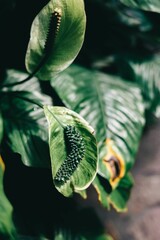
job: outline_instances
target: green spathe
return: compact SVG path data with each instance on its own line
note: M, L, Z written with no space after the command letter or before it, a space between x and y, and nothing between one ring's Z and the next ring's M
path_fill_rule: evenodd
M94 179L97 171L97 151L96 140L93 134L93 130L91 126L81 117L76 113L64 107L59 107L45 106L44 109L45 114L48 121L49 127L49 144L51 161L52 171L53 180L56 188L60 192L65 196L70 196L73 192L77 192L86 189L91 183ZM83 139L84 144L85 148L85 153L83 157L77 166L75 170L66 181L63 182L63 184L60 184L55 181L55 177L58 171L61 167L67 157L68 153L67 149L68 149L67 143L64 134L64 130L66 126L74 126L79 133ZM74 161L77 159L73 159Z
M51 0L40 12L36 17L33 22L31 30L31 35L26 55L26 67L28 71L32 74L40 66L36 74L41 80L48 80L52 78L60 72L67 68L73 61L79 52L81 48L84 38L86 23L86 19L83 0ZM52 30L53 29L48 29L52 16L55 11L59 11L61 16L60 23L56 36L52 40L52 36L48 36L48 32L52 33ZM50 42L50 47L49 51L45 52L45 47L47 37ZM50 26L55 27L56 26Z

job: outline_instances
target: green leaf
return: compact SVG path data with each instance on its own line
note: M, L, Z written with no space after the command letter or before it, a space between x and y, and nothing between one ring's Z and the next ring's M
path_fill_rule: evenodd
M134 72L134 80L139 84L142 91L143 96L146 104L146 109L154 113L158 117L160 117L160 115L158 113L158 109L160 106L160 57L159 55L155 55L155 56L148 58L149 59L146 58L143 60L135 61L129 62Z
M65 196L70 196L74 192L86 189L90 185L94 178L96 174L97 168L97 149L95 137L93 135L93 130L86 121L82 118L76 113L70 110L63 107L59 107L45 106L44 109L46 117L48 121L49 127L49 139L50 151L52 170L53 180L56 188L60 192ZM67 130L67 126L71 126L69 131Z
M40 108L37 104L42 104L51 103L50 98L37 92L32 93L23 91L11 91L1 93L1 110L3 115L4 121L4 133L5 137L4 144L8 145L12 151L20 154L23 162L25 165L35 167L50 167L50 160L48 142L48 133L47 122L42 108Z
M104 234L100 236L95 239L96 240L113 240L113 239L110 235L106 234Z
M109 193L107 191L101 183L98 176L96 176L96 178L94 180L92 184L93 184L94 188L95 188L98 195L98 199L99 201L103 206L104 207L108 209L109 211L110 207L109 203L108 198ZM107 181L105 178L106 184L106 189L107 187Z
M116 186L117 183L133 165L137 151L144 123L144 105L139 88L134 84L123 81L119 78L92 71L74 65L70 67L53 81L51 83L56 90L66 106L70 108L78 113L89 122L91 126L95 129L95 133L98 143L100 155L100 158L98 171L100 175L108 179L112 185Z
M31 35L26 55L26 66L27 70L31 73L36 72L36 74L40 79L45 80L52 78L60 72L67 68L75 58L79 52L81 48L84 39L86 20L83 0L66 0L51 0L41 11L36 17L32 25L31 31ZM60 15L58 20L60 25L59 26L55 23L56 21L56 17L53 17L55 12Z
M87 236L87 237L80 233L76 234L68 230L69 231L63 229L59 230L56 234L55 233L54 240L76 240L74 239L79 240L113 240L113 238L107 234L100 234L96 236Z
M76 193L80 195L83 199L87 199L87 193L86 189L84 190L79 190L81 191L76 190Z
M81 240L86 240L86 238L85 238L79 234L73 234L71 231L67 230L69 231L62 229L58 231L57 232L54 237L54 240L64 240L68 239L72 240L76 239Z
M116 20L117 24L123 24L123 27L126 26L130 27L127 30L130 32L127 32L127 35L131 34L134 35L145 33L151 31L153 27L153 23L151 19L149 17L148 19L147 13L138 9L132 8L134 9L128 8L126 7L122 9L122 7L123 6L119 5L119 9L117 6L116 12L119 18L119 19ZM136 30L132 28L135 27L136 29ZM118 28L118 27L119 26L115 27ZM126 34L124 33L123 33L124 35ZM136 35L135 38L137 37Z
M128 173L120 180L118 186L114 189L109 191L107 179L105 183L104 179L103 182L98 174L96 177L92 184L93 184L94 188L95 188L98 195L98 199L102 206L110 210L110 205L111 205L119 212L125 212L127 209L127 203L129 199L132 187L133 187L133 183L134 183L132 175Z
M137 0L139 1L135 0L120 0L122 3L130 7L141 8L139 9L150 11L156 12L160 13L160 1L158 0Z
M0 111L0 144L3 136L3 119Z
M104 207L110 210L110 205L111 205L119 212L123 212L127 210L127 204L131 191L133 184L133 179L131 175L132 174L127 174L121 179L118 185L115 189L109 189L109 185L108 182L98 175L96 177L92 184L93 184L94 188L95 188L98 195L98 199L102 205Z
M123 212L127 210L127 202L130 196L131 190L134 182L132 177L131 174L128 174L124 177L123 177L119 183L118 187L112 191L108 198L109 201L115 209L119 212Z
M0 239L5 239L14 240L16 239L15 236L16 231L15 230L14 224L12 220L12 213L13 209L4 192L3 185L4 166L4 164L1 157L0 158Z
M75 235L77 236L71 234L71 233L66 234L62 235L60 232L55 238L55 240L67 240L65 239L75 240L75 236L77 240L92 240L90 239L95 240L113 240L113 238L111 236L104 234L100 236L96 236L95 239L93 236L90 238L82 236L79 234Z

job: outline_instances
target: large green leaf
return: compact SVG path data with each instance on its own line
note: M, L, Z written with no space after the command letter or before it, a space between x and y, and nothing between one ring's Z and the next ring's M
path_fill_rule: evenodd
M49 167L50 165L49 149L48 144L48 133L47 122L42 108L41 108L36 104L42 104L51 103L50 98L44 96L37 92L32 93L23 91L12 91L6 92L1 93L0 105L4 120L4 132L5 136L4 143L8 145L12 151L20 154L22 159L23 163L28 166L41 167Z
M143 94L145 102L146 102L146 109L152 111L150 112L154 112L156 116L160 117L160 112L159 114L158 110L160 107L160 57L159 55L155 55L155 56L148 58L150 59L145 58L144 60L134 61L130 62L130 66L132 67L134 74L134 80L139 84Z
M108 199L109 194L107 186L107 181L105 178L106 183L104 184L103 185L100 181L100 177L101 176L97 175L92 184L93 184L94 187L98 195L98 199L99 201L103 206L104 207L107 209L110 209L110 207Z
M3 121L2 116L0 111L0 144L3 136Z
M119 78L97 72L92 72L86 69L73 65L64 72L52 82L52 86L56 89L59 95L66 105L68 107L77 112L88 121L95 130L96 137L98 141L100 156L99 167L98 171L100 175L109 179L112 184L116 185L117 180L123 177L128 170L132 167L135 160L135 155L137 151L144 123L144 104L138 87L134 84L123 81Z
M14 225L12 219L12 211L13 211L12 207L10 203L6 197L5 192L4 194L3 184L4 166L1 156L0 159L0 239L7 239L12 240L16 239L15 237L15 233L16 233Z
M51 0L41 11L36 17L32 25L31 31L31 35L26 55L26 64L27 70L31 73L35 72L38 77L43 80L47 80L56 75L63 70L68 67L77 55L83 43L86 23L85 13L83 0ZM55 13L59 15L59 27L56 23L56 17L53 17Z
M53 180L56 187L64 196L70 196L74 192L86 189L90 184L93 180L96 174L97 168L97 149L96 142L95 138L93 134L93 130L86 121L82 118L76 113L70 110L63 107L57 107L45 106L44 109L49 125L49 137L50 151L52 170ZM68 126L71 129L67 129Z
M114 189L113 190L109 189L109 185L107 181L108 180L103 180L103 178L98 175L97 176L93 182L93 185L98 195L98 199L102 206L108 209L110 209L110 205L111 205L119 212L123 212L127 210L127 203L130 196L131 190L133 186L133 176L132 178L131 174L127 173L120 181L117 187Z
M158 12L159 14L160 10L160 1L158 0L119 0L123 3L130 7L133 7L140 8L140 9L149 11Z
M131 189L132 189L134 183L133 178L131 174L128 174L124 177L123 177L119 183L119 184L116 189L114 189L108 197L108 200L112 205L118 212L123 212L127 210L127 202L129 198L131 193Z

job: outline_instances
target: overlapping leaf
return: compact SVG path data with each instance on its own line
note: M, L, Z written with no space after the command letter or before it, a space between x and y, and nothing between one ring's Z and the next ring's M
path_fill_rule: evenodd
M158 55L152 57L151 58L139 61L134 61L130 62L130 66L131 66L134 72L134 77L136 82L139 84L143 94L145 102L146 102L146 109L151 111L152 113L153 111L158 118L160 116L160 112L159 114L158 110L160 107L160 56Z
M43 95L36 91L40 89L36 77L31 80L23 84L8 88L3 88L3 92L1 94L0 106L4 120L4 126L5 144L7 144L13 152L19 153L21 155L23 163L28 166L41 167L50 167L50 161L48 141L48 136L47 121L44 114L42 107L38 107L44 104L51 104L51 99L47 96ZM13 82L19 82L27 76L23 73L17 71L11 70L7 72L5 84L9 84Z
M119 212L123 212L127 210L127 203L130 196L131 190L133 186L133 178L130 173L128 174L126 174L120 181L118 185L113 191L110 188L109 190L109 185L107 181L98 175L95 179L93 183L94 188L95 188L98 195L98 199L101 204L107 209L110 209L110 205L111 205Z
M2 87L3 91L31 91L31 89L33 93L33 91L37 91L39 92L41 91L39 82L37 78L36 77L32 77L29 81L24 82L23 84L18 84L29 77L29 74L26 73L18 70L12 69L7 69L2 83ZM15 84L16 82L17 84L17 85ZM13 83L13 87L12 85Z
M126 174L125 177L120 180L119 184L116 189L113 190L109 196L108 199L111 205L119 212L126 211L127 209L127 202L129 198L131 193L131 189L132 189L134 183L133 178L131 174Z
M107 75L97 72L92 72L77 66L72 66L59 76L59 77L52 81L52 85L57 91L59 95L66 105L67 106L77 112L87 120L95 130L96 135L100 152L100 159L98 173L104 177L110 180L111 184L115 185L133 165L144 123L144 105L138 86L125 82L118 78Z
M103 234L98 236L93 237L92 235L91 238L88 238L87 236L87 238L81 234L75 234L74 232L74 234L69 231L67 232L61 230L61 232L57 233L54 238L56 240L64 240L68 239L73 240L77 239L78 240L87 240L92 238L92 240L113 240L113 238L107 234ZM43 239L44 238L40 239L43 240Z
M85 210L79 211L74 214L73 219L68 219L70 220L70 224L69 229L62 228L58 229L55 232L54 240L80 240L113 240L112 237L107 234L106 235L106 230L98 218L98 217L94 211L86 208ZM86 230L87 228L87 232Z
M32 25L31 32L31 36L28 47L26 55L26 64L27 70L31 73L35 72L38 77L43 80L48 80L52 77L56 75L63 70L68 67L77 55L83 43L85 30L86 20L83 0L66 0L51 0L41 11L36 17ZM60 14L59 23L56 24L56 19L54 21L53 18L55 11L59 16ZM57 24L60 24L59 27Z
M48 145L48 141L47 122L43 112L43 109L37 106L37 102L45 102L43 98L38 94L21 91L22 92L8 92L1 96L1 102L3 102L2 107L1 105L2 112L4 119L4 123L5 141L13 151L20 154L22 158L23 163L28 166L41 167L50 167L50 162ZM35 104L33 103L35 100Z
M86 189L90 185L94 178L96 174L97 170L97 149L96 142L95 138L93 134L93 130L86 121L82 118L76 113L70 110L63 107L53 107L47 106L43 108L49 124L49 139L50 151L52 170L53 180L56 188L65 196L70 196L74 192ZM69 133L72 139L67 140L65 130L67 126L71 126L75 128L78 133L79 137L83 142L84 152L83 156L79 151L74 150L68 141L73 140L74 144L79 144L78 149L82 148L81 144L75 140L75 134L72 127ZM67 163L65 170L62 166ZM60 179L56 178L58 172ZM76 163L78 159L78 164ZM78 158L80 155L80 159Z
M0 114L0 142L1 142L3 135L3 121L1 113Z
M100 177L101 176L97 175L93 182L93 185L98 195L98 199L101 204L107 209L110 209L110 207L108 199L109 193L107 187L107 181L105 178L106 183L105 181L104 187L100 181L99 177L100 179Z
M13 211L12 207L10 203L5 195L3 187L3 180L4 170L4 166L1 156L0 158L0 239L5 239L16 240L15 233L16 233L14 225L12 218L12 211Z
M149 11L158 12L159 14L160 10L160 4L159 0L137 0L139 1L135 0L119 0L123 3L130 7L133 7L140 8L140 9Z

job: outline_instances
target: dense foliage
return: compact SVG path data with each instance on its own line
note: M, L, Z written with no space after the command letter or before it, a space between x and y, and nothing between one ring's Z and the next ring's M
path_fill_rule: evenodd
M78 203L85 200L89 194L91 187L95 192L99 203L106 209L106 215L111 205L118 211L125 211L134 181L130 171L134 164L141 137L147 126L156 119L160 117L160 70L159 39L160 5L159 1L109 0L44 0L38 1L2 0L0 13L1 38L0 77L0 141L1 147L0 170L0 239L24 239L28 236L39 240L48 239L65 240L74 239L109 240L113 238L108 235L93 209L81 209Z

